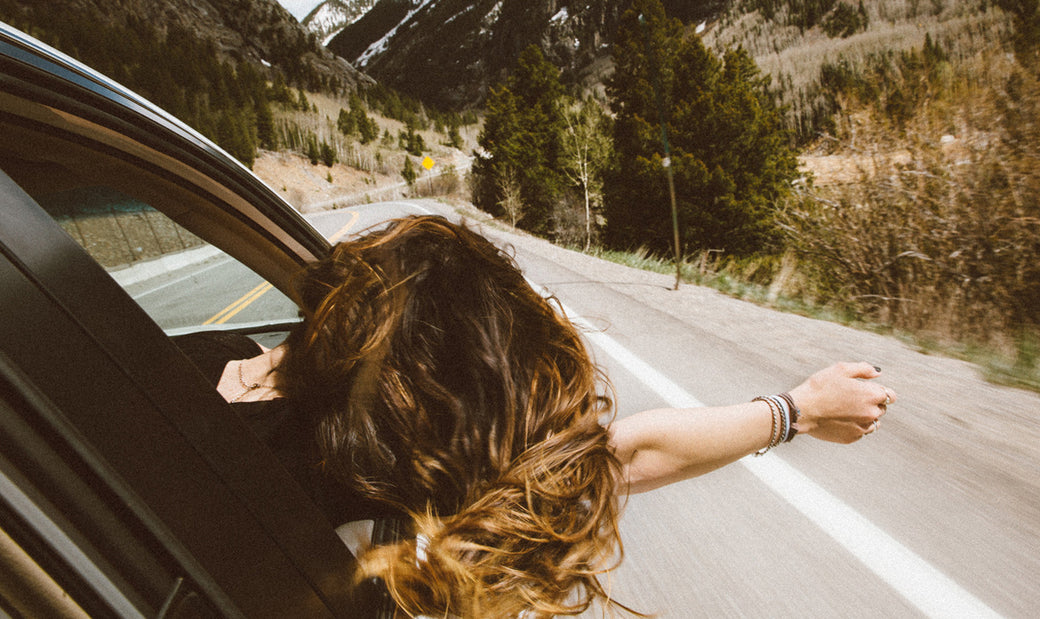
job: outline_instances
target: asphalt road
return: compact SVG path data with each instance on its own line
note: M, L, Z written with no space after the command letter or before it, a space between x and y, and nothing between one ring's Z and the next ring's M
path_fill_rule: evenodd
M986 384L965 364L919 354L891 338L765 310L689 286L670 292L671 277L650 275L597 261L488 224L480 229L501 244L512 247L529 280L559 298L572 318L585 324L597 361L606 368L614 387L619 417L659 406L722 405L788 389L829 361L865 359L884 366L884 380L901 395L877 434L848 447L801 438L761 458L749 458L706 476L629 498L622 521L625 561L605 581L617 600L637 610L665 617L1040 617L1040 397ZM220 315L263 284L258 277L224 270L235 266L206 263L181 277L210 291L175 303L167 311L196 324ZM448 206L432 201L405 201L356 207L309 217L326 236L354 234L390 216L435 212L457 217ZM237 317L248 322L285 309L272 290L239 309ZM172 277L161 294L144 287L136 292L146 298L174 297Z

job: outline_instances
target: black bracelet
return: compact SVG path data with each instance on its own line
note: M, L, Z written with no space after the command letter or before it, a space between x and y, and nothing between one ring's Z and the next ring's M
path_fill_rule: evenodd
M789 442L796 436L798 432L795 426L799 418L800 412L789 393L785 392L778 395L788 404L790 415L790 421L787 434L783 439L783 442Z

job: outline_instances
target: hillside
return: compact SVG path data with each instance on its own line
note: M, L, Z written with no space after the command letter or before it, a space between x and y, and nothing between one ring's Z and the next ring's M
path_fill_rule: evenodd
M316 142L329 144L337 157L331 165L309 161L305 148L291 145L287 135L281 139L283 146L279 151L263 150L259 151L252 170L293 206L305 213L394 198L414 194L463 194L462 179L469 169L471 152L476 146L477 125L471 124L458 127L460 142L457 146L448 144L447 137L433 127L417 129L425 146L420 156L409 154L400 144L400 135L407 130L405 123L369 109L368 116L378 129L381 138L363 144L356 134L346 135L336 125L337 115L350 103L339 96L312 93L308 100L309 111L278 109L275 114L275 124L283 134L302 134L312 136ZM417 168L422 158L429 156L434 164L432 170L421 169L415 189L407 186L401 172L408 157ZM458 187L436 186L438 177L457 183Z
M409 2L405 0L382 0L364 17L330 41L329 48L343 57L354 59L358 66L383 83L436 106L456 108L479 105L490 85L504 79L522 49L532 43L541 41L551 52L554 63L568 71L591 61L603 45L603 32L611 31L617 13L602 0L587 3L584 13L570 13L566 6L552 13L554 2L499 2L494 0L427 2Z
M88 62L98 63L91 51L96 48L98 56L108 55L126 41L94 41L91 36L100 27L128 38L161 38L172 30L186 33L197 44L212 44L220 58L233 63L244 62L272 78L279 73L287 83L315 89L331 87L349 90L370 80L342 58L336 57L274 0L124 0L114 3L103 0L0 0L0 20L50 41L74 56L86 54ZM124 58L124 64L133 64L134 58Z
M441 108L479 107L489 87L503 80L511 70L520 52L530 45L538 45L552 62L562 69L565 81L597 87L602 79L618 19L626 3L615 0L505 0L437 0L380 0L369 12L330 41L328 47L386 85ZM723 3L717 0L695 3L673 0L666 2L673 14L693 24L716 15Z
M503 80L521 50L532 44L538 45L552 62L562 69L564 81L596 90L610 70L610 49L619 16L627 3L619 0L572 1L420 0L380 0L363 16L329 41L328 47L382 83L434 105L451 108L480 105L488 87ZM765 72L771 74L785 101L807 118L824 112L819 96L820 67L841 57L856 65L872 54L897 52L921 46L926 33L971 52L973 46L984 45L1003 28L1003 15L980 0L957 3L899 3L865 0L851 9L852 3L841 0L823 0L814 3L767 0L693 2L663 1L668 15L679 19L714 47L741 46L748 50Z
M888 63L909 51L923 48L927 37L955 61L980 57L1005 48L1011 27L1009 16L985 0L967 0L962 2L894 3L881 0L861 0L853 12L851 0L830 0L815 4L828 9L813 15L806 8L814 4L763 0L744 0L736 3L708 27L703 36L706 43L716 49L742 47L748 51L761 69L772 77L773 87L782 103L788 107L788 116L791 127L800 133L803 141L813 140L821 129L828 129L828 119L839 107L833 79L836 68L853 72L868 72L873 65ZM839 15L849 16L847 27L840 28ZM802 7L802 11L792 10L792 6Z
M598 91L612 69L610 49L620 13L628 3L617 0L574 1L418 0L379 0L367 13L329 41L328 47L382 83L434 106L450 109L481 106L489 86L501 82L512 69L519 52L529 45L538 45L549 60L562 69L563 82L581 89ZM893 3L880 0L821 0L817 2L754 0L691 2L672 0L663 3L668 15L681 21L715 50L739 46L749 51L761 69L772 77L775 91L788 110L788 120L804 141L813 138L836 108L822 76L826 66L841 63L858 69L876 58L922 47L926 34L959 56L968 57L1000 43L1008 28L1007 15L982 0L961 2Z

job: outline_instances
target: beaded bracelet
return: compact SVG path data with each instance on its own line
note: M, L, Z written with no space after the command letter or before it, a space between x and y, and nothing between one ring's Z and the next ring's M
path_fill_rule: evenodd
M781 419L782 414L778 405L770 398L766 396L758 396L751 401L765 401L769 407L772 415L772 423L770 439L767 446L756 452L754 456L762 456L779 443L778 438L783 436L779 430L782 422Z

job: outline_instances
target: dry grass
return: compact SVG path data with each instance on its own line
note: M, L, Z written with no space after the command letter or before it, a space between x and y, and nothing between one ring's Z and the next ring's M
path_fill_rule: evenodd
M400 174L406 154L398 145L398 134L405 129L405 124L370 111L369 115L379 126L379 138L367 144L361 144L356 136L348 136L339 131L336 123L341 109L349 109L349 101L319 93L307 93L308 100L318 111L275 110L275 120L282 148L301 154L306 154L304 141L309 133L314 135L319 143L326 142L335 149L339 161L364 173L395 176ZM445 145L446 136L433 130L418 131L427 146L428 152L439 164L455 165L464 153L469 153L476 145L479 125L470 125L459 128L464 146L459 150Z
M941 44L953 59L966 61L983 53L989 53L1006 40L1010 26L1008 15L984 1L952 2L863 0L869 20L867 29L846 38L829 38L819 26L805 30L785 24L784 15L779 14L768 20L757 12L742 13L739 6L704 34L706 44L717 49L740 46L749 51L763 72L773 77L773 83L784 105L788 106L788 118L794 128L801 119L812 117L815 110L826 106L820 87L820 71L824 63L844 62L853 68L865 68L873 57L921 48L927 35Z
M873 111L839 122L843 138L856 137L855 156L870 163L861 167L854 183L802 189L784 213L783 224L803 259L801 267L817 287L816 295L828 305L844 307L867 320L911 333L927 346L982 359L1000 381L1030 386L1040 385L1036 346L1040 327L1040 79L1014 65L1005 54L984 55L958 65L957 74L970 77L952 82L947 93L927 98L904 126L887 125Z

